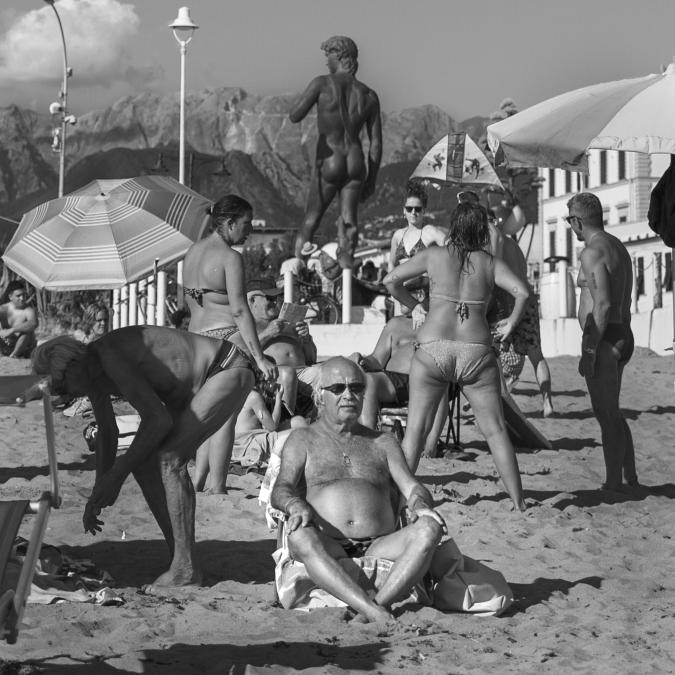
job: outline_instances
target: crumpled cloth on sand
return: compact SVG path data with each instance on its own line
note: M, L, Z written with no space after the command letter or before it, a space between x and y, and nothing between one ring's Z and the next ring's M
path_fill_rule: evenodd
M72 559L54 546L43 544L34 574L27 603L42 604L49 604L69 601L107 605L122 605L126 601L108 586L113 580L109 573L98 569L90 559ZM14 543L12 554L8 562L4 579L11 586L15 586L19 576L27 548L27 541L21 537L17 537Z

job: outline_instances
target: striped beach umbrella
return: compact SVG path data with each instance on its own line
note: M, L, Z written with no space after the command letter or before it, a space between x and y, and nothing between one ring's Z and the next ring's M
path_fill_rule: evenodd
M201 236L207 224L210 201L170 177L148 175L129 179L96 180L66 196L43 203L24 215L2 258L8 267L39 289L56 290L89 289L114 289L152 274L156 260L159 268L183 257L191 244Z

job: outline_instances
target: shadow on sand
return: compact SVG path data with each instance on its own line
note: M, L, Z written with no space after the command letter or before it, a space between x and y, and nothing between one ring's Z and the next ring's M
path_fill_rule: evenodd
M359 645L341 646L329 643L277 641L242 645L224 643L203 645L174 644L165 649L147 649L138 653L138 660L143 663L143 673L166 673L170 675L193 672L199 664L211 672L206 663L218 664L218 672L234 675L242 675L254 668L265 668L265 672L295 672L309 668L337 670L348 672L374 671L383 665L383 658L390 649L390 645L382 641L369 641ZM52 656L47 659L32 659L26 662L25 670L10 671L20 673L49 673L54 675L124 673L131 672L106 664L104 659L97 657L86 660L77 658L78 664L53 664L57 656ZM118 658L122 653L107 657L111 659ZM32 666L35 670L27 670Z
M13 478L22 478L29 481L39 476L49 476L49 466L44 466L0 467L0 484L4 483ZM58 462L58 471L95 471L95 454L91 454L83 455L82 461L66 463Z
M163 539L151 540L99 541L86 546L63 546L63 551L74 558L87 558L92 560L98 568L108 571L115 580L115 588L139 587L152 582L169 567L169 551ZM276 541L271 538L267 540L242 541L234 540L212 540L198 541L196 545L196 556L206 575L205 584L211 586L226 580L249 584L268 584L274 579L274 562L271 555L276 548Z
M560 579L537 578L532 583L526 584L508 583L514 595L514 604L501 616L507 616L524 612L531 607L549 599L556 592L567 594L571 589L580 584L584 584L599 589L602 581L601 577L594 576L583 578L573 582Z
M675 483L666 483L661 485L646 486L642 485L635 487L625 488L631 492L622 493L610 490L597 489L593 490L579 490L572 492L543 491L525 490L525 496L541 502L553 500L549 505L562 511L569 506L586 507L591 507L603 504L615 504L642 501L650 496L657 496L675 499Z

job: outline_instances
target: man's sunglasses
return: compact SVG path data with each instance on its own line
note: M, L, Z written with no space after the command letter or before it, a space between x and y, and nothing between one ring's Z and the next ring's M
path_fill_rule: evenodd
M569 215L562 218L569 224L572 225L575 220L578 221L583 224L583 220L581 217L574 215Z
M365 391L365 384L358 382L352 382L348 383L337 383L320 388L329 392L337 396L342 395L348 389L352 394L359 395Z
M415 206L405 206L405 211L409 213L420 213L423 211L423 207Z

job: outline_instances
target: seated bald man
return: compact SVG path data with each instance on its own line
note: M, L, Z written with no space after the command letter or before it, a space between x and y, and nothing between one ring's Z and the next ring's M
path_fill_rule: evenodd
M347 604L366 621L392 621L391 604L407 595L428 569L435 549L446 527L442 517L434 510L431 495L410 472L399 444L391 434L375 431L359 424L366 378L360 367L346 358L336 357L322 363L315 393L319 413L318 420L308 427L292 431L282 453L280 470L271 497L271 506L285 513L289 550L294 559L304 564L309 575L318 586ZM336 559L364 555L391 560L394 564L387 579L373 598L346 573ZM399 496L391 492L397 488L406 500L411 514L411 524L397 531L397 513L392 505Z

